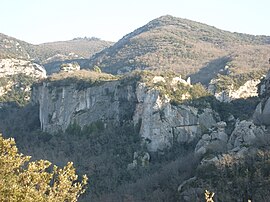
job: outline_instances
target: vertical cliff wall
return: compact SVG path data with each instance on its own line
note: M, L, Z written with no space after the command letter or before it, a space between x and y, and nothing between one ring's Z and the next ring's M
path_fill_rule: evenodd
M193 107L184 105L171 105L169 96L161 95L160 91L154 88L150 88L146 83L136 81L131 79L130 81L122 80L118 80L102 82L97 85L86 85L82 83L70 82L44 82L33 87L32 101L39 104L39 115L42 130L51 133L57 132L59 130L66 130L69 125L76 122L82 127L97 121L102 121L105 127L118 126L126 122L130 122L140 127L140 135L142 138L142 143L146 145L149 151L157 151L172 146L173 142L191 143L200 137L202 129L206 129L216 124L214 112L210 109L205 109L199 113L197 109Z
M48 132L55 132L59 130L66 130L69 125L70 124L75 122L81 126L87 125L91 123L99 120L107 124L120 124L124 121L127 121L131 119L130 113L134 111L136 102L134 86L130 85L126 86L120 85L120 81L110 81L103 84L81 89L77 84L62 85L58 85L54 83L46 82L33 88L33 101L40 104L39 113L40 121L42 130Z
M259 90L261 101L257 106L255 112L253 116L254 123L258 125L265 125L270 126L270 70L262 81L259 86L260 87Z

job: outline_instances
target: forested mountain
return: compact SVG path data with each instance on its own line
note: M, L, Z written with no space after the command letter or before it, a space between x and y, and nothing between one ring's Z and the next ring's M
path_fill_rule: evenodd
M213 74L226 66L230 67L230 71L240 73L254 71L260 69L267 69L267 64L268 60L266 59L270 49L270 37L266 36L257 36L230 32L221 30L211 26L185 19L178 18L171 16L163 16L149 22L145 25L137 29L133 32L125 36L111 47L107 48L93 56L90 60L90 68L96 65L100 67L103 71L115 74L122 73L137 69L145 69L163 71L173 71L185 75L197 72L204 68L213 78ZM196 82L201 80L194 76Z
M0 101L3 102L14 101L20 104L28 102L30 98L30 85L38 79L46 77L46 75L58 72L63 64L76 62L77 65L84 66L87 62L89 57L112 44L112 42L104 41L94 37L90 38L85 37L83 38L76 38L72 40L48 43L38 45L34 45L17 39L0 33Z
M33 60L38 63L43 65L47 63L58 61L70 60L75 59L88 59L94 54L113 44L112 42L104 41L94 37L90 38L85 37L83 38L75 38L72 40L66 41L62 41L47 43L36 45L31 44L17 39L0 33L0 58L16 58Z

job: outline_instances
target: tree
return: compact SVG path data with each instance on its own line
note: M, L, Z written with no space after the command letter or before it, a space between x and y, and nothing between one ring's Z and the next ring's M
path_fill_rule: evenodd
M42 160L30 162L30 156L25 156L19 153L13 138L4 139L0 133L0 201L25 201L29 202L33 201L46 202L76 202L78 198L85 190L87 182L87 178L85 174L80 182L78 181L78 177L71 161L64 168L60 168L54 165L54 166L48 161Z

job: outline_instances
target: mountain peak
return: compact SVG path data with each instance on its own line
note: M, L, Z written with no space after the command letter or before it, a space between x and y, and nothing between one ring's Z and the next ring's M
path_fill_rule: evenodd
M84 36L86 37L78 37L71 39L74 41L79 40L92 41L101 41L101 39L96 37L88 37Z
M159 17L155 19L154 19L148 23L155 22L160 22L165 24L175 22L183 19L181 18L176 17L169 15L164 15Z
M220 62L220 68L223 68L226 62L223 59L240 51L239 46L242 50L249 49L248 57L254 57L251 48L260 45L266 45L270 37L256 36L229 32L201 23L186 19L170 16L172 15L163 15L149 22L143 26L126 35L120 40L112 46L93 56L90 60L90 68L96 65L101 67L103 71L116 74L134 70L135 69L144 69L169 70L185 74L193 73L204 67L212 61ZM251 68L250 64L242 58L240 63L244 63ZM266 53L268 48L266 46L263 51ZM264 68L265 66L262 62Z

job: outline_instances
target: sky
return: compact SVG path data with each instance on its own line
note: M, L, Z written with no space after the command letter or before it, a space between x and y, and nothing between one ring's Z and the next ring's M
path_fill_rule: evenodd
M48 42L70 40L77 37L96 37L104 40L116 42L125 35L144 25L150 21L163 15L171 15L177 17L184 18L207 24L227 31L245 33L257 35L270 35L270 4L270 0L131 0L34 0L0 0L0 33L5 34L30 43L36 44Z

